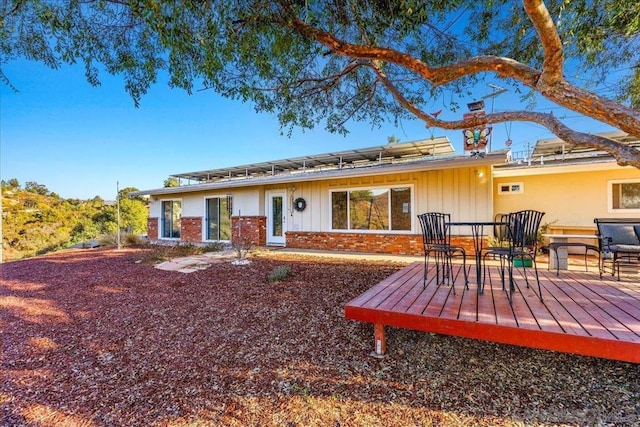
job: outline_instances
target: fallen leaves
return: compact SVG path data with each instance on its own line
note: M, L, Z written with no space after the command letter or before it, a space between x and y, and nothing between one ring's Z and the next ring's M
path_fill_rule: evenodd
M187 274L159 270L139 261L148 254L142 249L74 251L3 264L1 294L3 332L1 425L68 425L72 426L149 425L173 426L192 425L330 425L633 425L640 414L640 373L635 365L391 328L387 330L388 357L382 360L371 359L372 326L343 319L343 304L403 266L401 264L267 254L252 259L249 265L214 264L208 269ZM269 273L281 265L292 272L285 280L269 283Z

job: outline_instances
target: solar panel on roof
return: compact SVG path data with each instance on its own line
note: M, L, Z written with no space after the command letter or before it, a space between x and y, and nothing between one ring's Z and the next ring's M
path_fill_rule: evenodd
M434 156L450 154L455 152L448 138L441 137L430 140L424 140L351 150L292 158L245 165L171 175L175 177L204 182L214 180L266 175L289 171L298 171L310 169L339 168L347 166L372 164L384 162L392 162L396 160L407 160L413 158L423 158L427 156Z

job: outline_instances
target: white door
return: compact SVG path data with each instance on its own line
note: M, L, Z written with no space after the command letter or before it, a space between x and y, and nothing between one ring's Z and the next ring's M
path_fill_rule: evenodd
M267 195L267 243L275 245L285 245L285 234L287 230L286 225L286 214L287 210L286 201L286 192L282 191L283 192L269 192Z

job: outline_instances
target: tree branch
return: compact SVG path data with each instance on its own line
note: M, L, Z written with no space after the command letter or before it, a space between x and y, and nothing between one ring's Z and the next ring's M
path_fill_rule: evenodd
M551 86L562 81L563 77L562 68L563 70L564 58L562 44L555 25L543 1L541 0L523 0L525 10L535 28L542 45L544 53L544 60L539 84Z
M573 131L553 115L528 111L520 111L493 113L482 116L475 116L466 120L448 121L440 120L428 114L406 99L394 84L390 81L377 62L373 61L372 67L378 77L378 79L392 95L398 103L418 118L424 121L428 127L434 127L451 130L468 129L483 125L515 121L524 121L537 123L548 129L562 140L585 145L607 152L616 158L619 166L633 166L640 169L640 151L628 145L620 144L613 140L596 135Z
M356 45L339 39L332 34L309 25L294 16L287 22L294 30L321 43L338 55L355 58L390 62L414 72L435 86L445 84L467 76L485 72L492 72L503 78L512 78L535 90L545 97L561 106L599 120L637 137L640 137L640 111L630 108L576 87L565 81L561 76L562 54L558 57L550 55L548 59L548 68L543 72L548 73L541 79L543 73L513 59L493 56L479 56L441 67L433 67L407 54L390 48ZM536 8L533 19L537 20L541 29L550 23L544 20L545 14ZM557 41L553 36L544 37L545 48L551 49ZM527 0L532 6L541 5L541 0Z

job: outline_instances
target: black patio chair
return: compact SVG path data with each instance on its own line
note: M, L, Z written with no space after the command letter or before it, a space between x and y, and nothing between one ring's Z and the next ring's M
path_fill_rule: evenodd
M466 287L468 290L468 276L466 266L466 251L462 246L451 245L450 230L448 224L450 221L450 214L439 213L435 212L431 212L418 215L422 231L424 252L424 265L423 290L426 286L430 255L434 255L435 260L436 280L437 285L444 284L446 279L449 278L455 295L452 258L462 256L463 264L463 271ZM440 272L442 269L442 281L440 281Z
M513 268L515 263L519 260L522 268L527 288L530 287L526 269L526 260L530 259L535 272L536 281L538 286L539 299L542 301L542 295L538 272L537 268L536 257L538 250L538 235L541 222L544 212L532 210L522 210L524 211L513 212L505 215L501 215L499 221L503 222L504 226L501 231L506 232L505 241L506 243L502 246L488 247L484 249L483 260L488 256L497 256L500 260L500 272L503 290L505 286L505 279L504 270L506 265L508 273L509 283L509 300L512 301L512 295L515 290L513 278ZM483 274L486 275L486 261L485 264L485 269Z

